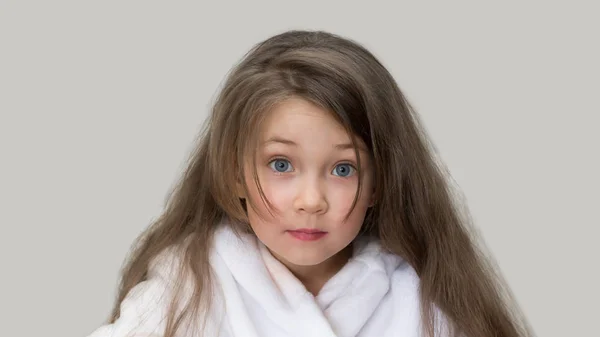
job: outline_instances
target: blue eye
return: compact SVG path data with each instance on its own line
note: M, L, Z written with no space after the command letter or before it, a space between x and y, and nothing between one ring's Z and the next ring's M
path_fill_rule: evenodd
M333 171L333 174L337 176L344 177L348 177L355 173L355 170L353 166L349 164L338 164Z
M291 164L288 160L282 159L275 159L269 163L269 166L275 171L279 173L291 172L292 168Z

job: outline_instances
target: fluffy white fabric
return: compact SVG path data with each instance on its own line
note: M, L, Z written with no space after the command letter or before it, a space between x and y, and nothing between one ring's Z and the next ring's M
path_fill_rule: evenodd
M217 289L207 324L204 330L206 337L374 337L416 337L420 335L420 309L418 295L419 280L413 269L399 257L384 252L377 241L360 238L354 244L354 255L338 273L328 281L316 297L309 293L302 284L286 267L273 257L263 244L251 235L238 236L227 226L223 226L217 231L210 262L215 272ZM121 317L113 324L102 326L88 337L124 337L129 336L162 337L165 327L165 316L170 299L172 279L175 275L178 258L175 250L170 250L157 259L150 269L150 277L132 290L122 304ZM198 332L192 328L181 332L180 337L198 336Z

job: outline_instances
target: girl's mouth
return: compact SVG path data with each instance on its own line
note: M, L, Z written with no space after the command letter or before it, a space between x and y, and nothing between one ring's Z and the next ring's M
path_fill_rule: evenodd
M299 240L304 241L315 241L320 239L324 237L327 233L327 232L316 229L299 229L295 230L291 230L287 232L293 237Z

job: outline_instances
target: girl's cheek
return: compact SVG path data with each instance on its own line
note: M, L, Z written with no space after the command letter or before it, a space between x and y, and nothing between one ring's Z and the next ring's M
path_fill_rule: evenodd
M266 198L277 211L282 211L286 208L285 205L290 203L290 200L294 192L294 180L287 177L278 176L273 174L265 174L261 179L261 185ZM261 202L259 194L259 202Z
M329 206L329 210L335 212L336 215L343 217L350 211L354 198L356 194L356 185L351 183L345 182L331 182L328 187L327 190Z
M337 182L333 184L330 190L332 192L330 200L335 204L336 214L344 218L352 208L352 205L356 196L358 185L358 180L355 181ZM370 179L364 179L361 193L358 197L356 205L353 212L360 212L362 209L367 207L370 202L372 191L372 185Z

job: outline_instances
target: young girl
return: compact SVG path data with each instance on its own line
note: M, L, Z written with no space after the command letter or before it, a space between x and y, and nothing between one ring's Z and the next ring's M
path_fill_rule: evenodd
M389 72L371 53L352 41L325 32L291 31L272 37L257 45L230 74L217 101L188 168L159 220L142 235L125 267L118 298L110 321L89 337L189 337L194 336L277 337L296 336L349 337L434 336L511 337L532 335L500 279L479 251L442 170L415 115Z

